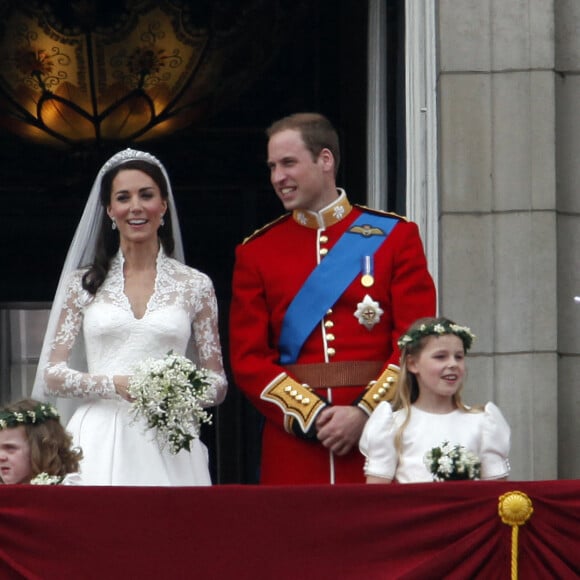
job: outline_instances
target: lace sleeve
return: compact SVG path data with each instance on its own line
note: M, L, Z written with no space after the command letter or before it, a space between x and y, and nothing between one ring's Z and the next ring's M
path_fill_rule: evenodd
M117 397L112 377L94 375L70 368L68 363L72 349L76 341L80 339L83 320L83 309L91 300L90 295L82 289L81 280L82 272L76 271L67 287L63 307L59 318L54 337L51 343L48 361L44 370L45 384L45 394L49 396L89 398L90 397L113 398Z
M191 338L193 351L198 354L196 362L202 367L211 371L209 378L213 388L212 399L212 406L220 404L224 400L227 390L227 380L225 375L218 326L218 310L217 301L213 285L208 276L198 272L200 278L196 280L196 290L194 294L198 299L192 299L194 310L192 324L192 334Z

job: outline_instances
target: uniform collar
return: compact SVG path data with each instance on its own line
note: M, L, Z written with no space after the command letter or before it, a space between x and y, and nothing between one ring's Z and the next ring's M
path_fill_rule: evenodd
M349 202L343 189L337 188L339 196L336 200L318 212L314 212L309 210L299 209L293 211L292 217L297 223L303 226L314 229L324 229L337 223L346 217L352 209L352 205Z

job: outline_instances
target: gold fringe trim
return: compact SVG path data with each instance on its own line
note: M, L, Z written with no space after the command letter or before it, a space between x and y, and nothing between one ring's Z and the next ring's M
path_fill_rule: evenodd
M519 526L524 525L534 512L532 502L529 497L525 493L518 491L511 491L499 497L498 513L503 523L512 526L511 549L511 576L512 580L517 580L518 576L518 538Z

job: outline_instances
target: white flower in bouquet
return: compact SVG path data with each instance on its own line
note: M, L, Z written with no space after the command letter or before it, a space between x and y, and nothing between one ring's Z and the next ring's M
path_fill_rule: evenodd
M146 422L147 427L155 431L155 437L162 449L168 445L171 453L176 454L183 449L190 451L190 442L199 436L200 423L211 423L211 414L204 408L212 404L208 377L209 371L199 368L191 360L170 351L164 359L147 359L139 364L129 382L128 392L134 399L131 410L135 420L141 416Z
M464 480L472 480L480 478L481 468L479 457L461 445L453 445L447 441L444 441L441 446L433 448L424 455L424 463L435 481Z

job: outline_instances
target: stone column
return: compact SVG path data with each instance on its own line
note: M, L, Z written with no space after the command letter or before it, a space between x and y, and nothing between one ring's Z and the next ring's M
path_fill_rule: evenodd
M556 2L556 146L558 233L557 254L558 298L558 341L559 361L558 372L559 380L558 403L559 435L559 477L563 479L580 478L580 304L574 303L574 296L580 295L580 63L580 3L576 0L561 0Z
M543 0L440 0L438 7L439 103L440 248L439 296L441 313L472 328L478 338L468 362L469 374L464 399L469 403L493 401L501 408L512 428L512 480L558 478L559 391L558 328L558 248L556 188L554 33L554 1ZM577 224L580 195L572 203L572 186L578 165L571 171L569 204L575 203L576 217L568 220ZM570 139L580 140L580 132L569 131ZM579 52L577 43L574 55L577 70ZM580 233L576 227L576 248L580 240ZM576 327L576 353L579 347Z

